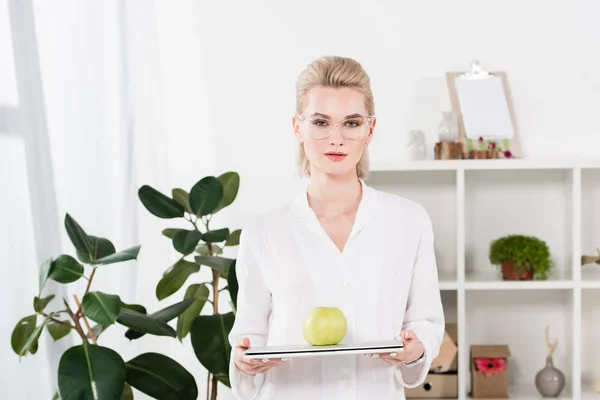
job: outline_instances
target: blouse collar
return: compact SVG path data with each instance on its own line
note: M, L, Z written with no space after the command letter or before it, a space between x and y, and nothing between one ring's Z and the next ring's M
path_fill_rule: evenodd
M378 200L377 191L365 183L363 179L359 179L362 189L362 195L357 212L353 228L350 234L350 238L361 230L369 219L373 216L374 212L377 207ZM326 235L322 228L314 211L310 206L308 202L308 190L309 182L301 190L299 195L293 203L294 214L300 219L307 223L316 231L321 234Z

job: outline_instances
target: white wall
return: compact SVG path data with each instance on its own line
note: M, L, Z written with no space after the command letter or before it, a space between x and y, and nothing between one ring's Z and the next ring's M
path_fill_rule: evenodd
M364 65L372 79L379 125L371 149L373 163L403 159L408 130L425 129L430 147L434 144L440 112L450 108L444 75L448 70L463 70L476 57L486 69L507 71L525 155L531 156L560 155L600 155L600 129L597 116L600 105L600 53L595 50L600 42L600 4L597 0L465 1L305 1L295 4L273 1L184 2L156 1L158 37L146 37L148 47L157 46L162 58L151 66L135 65L135 58L129 60L140 75L128 76L138 92L148 89L137 101L152 101L160 115L138 121L148 124L148 135L166 134L159 150L136 143L136 156L160 163L141 175L146 183L154 183L165 191L175 186L188 187L203 176L233 170L240 172L242 183L237 202L214 223L237 228L256 213L282 203L295 193L295 145L290 127L294 108L294 79L309 61L325 53L353 56ZM57 140L51 150L56 161L56 178L61 217L66 210L88 215L101 232L122 232L115 223L105 219L107 213L120 212L113 196L82 180L89 173L108 184L120 180L119 153L109 153L120 145L121 75L118 52L118 2L84 3L76 1L48 2L36 0L34 6L50 135ZM147 233L158 232L164 225L139 209L139 230L146 234L147 262L140 264L149 269L138 290L149 302L169 254L164 252L169 243ZM174 357L201 374L189 343L186 348L173 347ZM162 82L142 74L148 67L160 70ZM97 196L105 202L93 207L81 198ZM197 375L200 393L204 393L205 378ZM132 2L129 7L143 10L143 2ZM80 170L65 167L80 160ZM443 240L454 253L452 237ZM149 265L153 256L161 261ZM59 164L66 157L71 164ZM101 173L98 166L109 168ZM164 342L151 342L158 347Z

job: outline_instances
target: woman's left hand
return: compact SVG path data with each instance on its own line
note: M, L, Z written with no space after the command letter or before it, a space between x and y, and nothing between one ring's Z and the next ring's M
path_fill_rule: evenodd
M396 353L366 354L366 356L373 358L378 358L390 364L400 364L412 362L420 358L424 352L424 346L412 330L408 329L401 332L401 337L404 343L404 350Z

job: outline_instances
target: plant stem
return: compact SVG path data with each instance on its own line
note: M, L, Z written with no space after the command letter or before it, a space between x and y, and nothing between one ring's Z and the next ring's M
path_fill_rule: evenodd
M213 269L212 272L213 276L213 280L212 284L213 288L213 314L216 315L218 314L218 306L219 290L218 286L220 274L219 270ZM217 378L213 375L212 379L211 392L211 400L217 400L217 393L218 383ZM213 256L213 249L211 243L207 243L208 251L210 256ZM207 232L209 229L207 220L206 225Z
M94 267L91 274L85 289L84 296L88 293L93 279L96 271L97 267ZM75 315L78 320L81 317L82 313L81 303L80 305L78 301L77 300L78 305L78 309Z
M61 321L55 318L50 316L50 315L43 312L40 313L40 314L47 318L51 317L50 320L54 322L70 328L76 330L76 328L75 326L64 321Z
M89 344L89 342L80 325L77 319L72 311L69 306L67 301L63 296L63 301L67 309L67 311L72 319L75 325L75 329L82 339L82 340L85 344Z
M211 377L211 373L207 371L208 373L207 372L206 394L206 400L210 400L210 387Z
M92 340L93 344L97 344L97 341L86 316L82 313L81 315L86 326L89 334ZM79 310L83 309L82 308L81 304L78 299L76 295L73 295L75 301L78 306Z
M220 289L219 288L219 292L221 292L225 290L228 290L228 286L226 286L224 287Z

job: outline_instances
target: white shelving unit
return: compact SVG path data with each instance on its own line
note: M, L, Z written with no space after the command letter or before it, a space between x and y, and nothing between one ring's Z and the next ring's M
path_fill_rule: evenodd
M595 381L600 377L600 346L596 343L600 336L600 265L581 266L581 254L593 255L600 246L600 159L550 159L449 160L431 160L373 165L367 182L375 188L416 200L427 208L433 222L440 284L447 322L458 324L459 341L459 399L468 399L470 387L469 350L473 344L506 344L510 347L509 376L511 399L540 399L534 384L535 373L544 367L547 352L544 336L545 325L550 325L551 339L559 339L553 363L566 374L567 385L559 398L578 400L600 399L594 388ZM512 233L531 235L546 241L550 249L554 266L553 275L545 281L506 282L501 279L498 268L490 264L488 257L489 245L493 239Z

